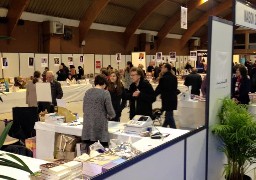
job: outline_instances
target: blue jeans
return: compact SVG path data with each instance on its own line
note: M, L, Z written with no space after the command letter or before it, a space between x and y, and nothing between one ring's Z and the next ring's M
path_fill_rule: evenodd
M173 110L168 110L170 111L166 111L165 116L165 120L163 124L163 127L167 127L169 124L170 128L175 128L176 130L176 126L175 121L173 117Z

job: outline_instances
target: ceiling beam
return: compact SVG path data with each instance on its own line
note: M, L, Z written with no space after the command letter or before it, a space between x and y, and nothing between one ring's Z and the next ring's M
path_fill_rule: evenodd
M80 45L84 39L85 40L86 37L89 31L90 27L95 20L101 12L107 5L110 1L111 0L93 0L91 4L87 9L85 13L80 21L79 26L79 35Z
M160 6L165 0L150 0L141 7L143 8L140 8L130 22L127 26L124 33L125 47L126 48L127 48L132 36L135 32L146 19L152 14L154 10Z
M195 32L201 28L204 24L208 22L208 17L211 16L215 16L228 9L232 7L232 0L224 0L226 1L222 2L208 11L196 21L193 23L183 35L180 41L180 48L183 48L188 41Z
M180 20L180 7L177 12L170 18L169 18L161 28L157 35L158 38L156 42L157 50L161 44L163 40L168 34L171 30ZM189 1L187 8L188 8L188 13L190 12L204 3L202 0L191 0L193 1Z
M22 13L28 5L30 0L11 0L9 6L8 12L6 18L7 16L8 22L8 31L9 31L8 35L11 36L12 36L13 33L22 14Z

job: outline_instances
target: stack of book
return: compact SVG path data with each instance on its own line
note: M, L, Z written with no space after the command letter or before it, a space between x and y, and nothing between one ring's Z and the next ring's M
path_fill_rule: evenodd
M41 173L41 177L44 179L51 180L49 179L56 180L69 180L74 179L77 177L81 176L82 172L82 164L81 162L73 161L68 162L64 160L59 160L52 163L48 163L40 165Z

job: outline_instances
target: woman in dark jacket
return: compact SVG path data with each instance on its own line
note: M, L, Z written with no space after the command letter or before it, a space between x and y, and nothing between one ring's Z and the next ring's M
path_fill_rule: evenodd
M139 68L133 67L130 71L130 75L133 83L130 86L127 97L130 99L130 119L132 119L135 115L139 115L152 116L152 104L156 99L154 93L153 87L152 86L148 81L144 79L144 75L143 71Z
M112 104L116 114L116 117L112 119L113 121L120 122L121 113L125 106L126 101L125 98L125 91L123 85L120 80L120 76L118 72L119 71L111 71L110 73L109 80L109 84L108 89L110 93L111 97Z
M244 104L249 104L249 97L248 93L250 92L251 84L250 85L250 80L247 75L247 68L246 70L245 66L239 66L236 70L236 78L235 76L232 80L232 91L231 89L232 99L234 99L237 103Z

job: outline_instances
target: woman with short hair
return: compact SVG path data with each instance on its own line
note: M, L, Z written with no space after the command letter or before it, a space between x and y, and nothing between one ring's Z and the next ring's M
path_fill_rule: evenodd
M108 83L105 77L105 76L100 74L96 76L94 81L95 87L88 90L85 94L83 101L83 114L84 112L83 119L82 140L86 143L88 147L95 142L100 141L103 146L107 147L108 145L109 140L108 125L108 119L111 119L115 117L115 112L112 105L111 98L109 91L105 90L106 87Z

